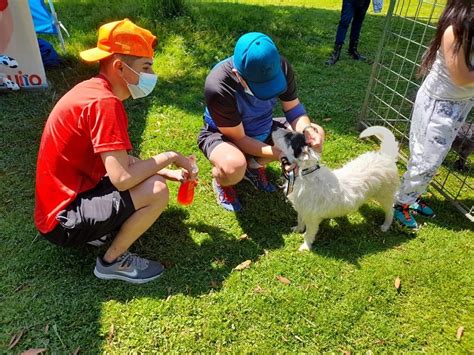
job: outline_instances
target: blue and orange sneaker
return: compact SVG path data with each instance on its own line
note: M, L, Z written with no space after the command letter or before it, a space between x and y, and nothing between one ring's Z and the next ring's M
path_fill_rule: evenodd
M410 210L415 213L427 217L431 218L435 217L435 214L432 208L431 208L420 198L418 198L414 203L409 206Z
M408 204L398 205L398 204L394 206L394 218L401 226L406 228L410 231L414 231L418 229L418 226L411 212L410 208Z
M266 192L276 192L276 187L271 183L270 183L266 175L265 168L261 167L257 169L251 169L247 168L244 177L244 179L248 181L257 189Z
M241 211L242 207L238 199L237 194L235 190L232 186L222 186L213 178L212 183L213 189L216 195L217 202L225 209L232 212L236 212Z

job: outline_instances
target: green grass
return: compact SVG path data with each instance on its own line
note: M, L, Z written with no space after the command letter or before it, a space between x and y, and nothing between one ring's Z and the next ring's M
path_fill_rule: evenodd
M6 352L12 335L26 331L12 352L45 347L52 353L71 353L79 346L83 353L192 352L367 352L396 352L467 353L474 349L472 282L472 225L441 197L434 195L429 198L439 217L428 222L416 236L408 236L394 229L384 234L378 230L384 216L379 207L369 204L347 218L323 222L313 253L297 253L302 236L291 232L296 216L281 194L269 195L254 192L246 182L238 187L246 211L236 215L224 212L215 202L210 182L210 164L197 153L201 176L194 205L184 209L176 204L176 185L172 185L170 206L153 227L132 248L142 255L163 261L169 269L160 280L141 286L97 280L92 273L95 259L102 251L91 248L63 250L37 237L32 219L36 155L43 125L56 101L73 85L93 75L97 68L81 64L76 52L94 45L97 27L104 22L126 16L151 29L159 38L155 68L161 80L151 97L126 103L135 153L144 158L170 148L189 154L197 151L195 140L202 121L204 78L213 64L229 55L238 36L255 29L270 34L296 69L300 98L314 120L322 124L328 133L323 157L326 164L334 168L376 145L358 140L355 128L371 70L367 64L350 61L346 55L334 68L323 65L331 50L339 15L340 1L305 1L293 1L290 6L263 6L239 4L191 3L186 16L171 20L160 20L132 5L137 1L57 1L56 9L73 36L67 41L68 67L47 72L52 85L47 91L0 94L1 153L0 158L0 250L2 257L0 291L0 350ZM361 51L374 58L384 18L369 14L363 27ZM238 264L252 259L251 268L238 272L232 271ZM466 327L462 340L455 339L458 327ZM280 175L277 164L270 166L273 179ZM397 275L403 282L399 293L393 285ZM278 281L277 275L290 279L289 286ZM249 240L238 240L246 232Z

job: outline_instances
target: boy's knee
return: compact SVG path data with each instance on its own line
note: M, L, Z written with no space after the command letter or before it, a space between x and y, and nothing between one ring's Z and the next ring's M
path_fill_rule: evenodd
M155 199L157 199L161 201L165 200L168 201L169 199L169 190L166 181L163 177L157 175L153 177L152 178L151 185L152 195L153 195Z
M228 177L239 177L237 176L243 177L247 164L244 156L241 157L237 156L238 157L232 156L228 156L222 163L220 166L220 169L223 174Z

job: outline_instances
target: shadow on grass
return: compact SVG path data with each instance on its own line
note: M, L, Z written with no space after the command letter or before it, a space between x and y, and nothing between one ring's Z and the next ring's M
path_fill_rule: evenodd
M322 222L318 235L319 235L313 245L313 252L322 255L349 262L357 266L359 265L359 259L372 254L376 254L403 244L416 236L401 231L394 224L387 233L380 230L380 226L384 220L384 213L382 209L377 206L373 206L365 204L359 209L359 213L363 216L363 220L359 223L351 223L347 217L343 217L334 219L336 226L329 225L329 219Z
M358 265L358 260L363 257L381 252L385 250L395 248L411 240L417 238L417 233L408 233L402 230L397 226L395 220L388 232L382 232L379 227L383 223L384 217L384 211L380 208L365 204L359 210L360 214L364 217L364 222L355 224L351 222L345 217L335 219L336 226L329 226L329 220L322 221L318 235L320 236L316 240L313 246L313 252L322 255L342 260L345 260L355 265ZM437 214L435 218L429 219L422 216L414 216L422 229L424 223L434 224L442 228L455 231L464 231L472 229L472 223L466 218L460 218L448 201L441 201L434 198L425 199L429 205L433 207Z

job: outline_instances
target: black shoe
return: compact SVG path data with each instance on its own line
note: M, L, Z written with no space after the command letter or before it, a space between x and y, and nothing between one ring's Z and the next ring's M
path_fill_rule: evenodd
M333 65L339 60L342 47L342 45L338 45L336 44L332 53L330 57L326 62L327 65Z
M351 42L349 46L348 53L352 59L360 61L366 61L367 59L367 58L359 53L357 49L358 43L358 41L353 41L355 42Z

